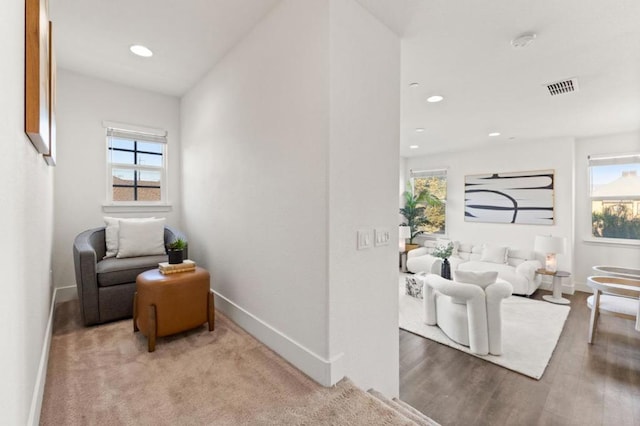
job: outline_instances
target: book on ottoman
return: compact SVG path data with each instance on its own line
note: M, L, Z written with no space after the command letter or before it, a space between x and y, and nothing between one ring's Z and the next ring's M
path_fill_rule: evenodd
M161 273L165 275L174 273L194 271L196 267L195 261L186 259L182 263L176 264L170 264L167 262L162 262L157 265Z

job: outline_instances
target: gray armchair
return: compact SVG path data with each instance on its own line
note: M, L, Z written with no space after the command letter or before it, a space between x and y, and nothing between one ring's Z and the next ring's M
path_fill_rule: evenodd
M92 325L129 317L133 315L133 298L136 288L135 283L137 275L147 270L157 268L158 263L167 261L167 255L137 257L120 259L114 258L103 259L106 253L105 232L105 226L81 232L75 239L73 249L76 281L82 319L85 325ZM186 237L178 230L165 226L164 235L165 245L179 238L186 241ZM188 259L188 253L186 248L183 256Z

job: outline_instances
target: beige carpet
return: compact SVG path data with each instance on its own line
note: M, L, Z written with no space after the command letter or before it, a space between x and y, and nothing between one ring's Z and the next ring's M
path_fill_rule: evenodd
M451 340L439 327L424 324L423 301L405 294L405 277L401 274L399 281L399 326L403 329L443 344L535 379L541 378L551 358L562 331L570 310L569 306L550 303L517 296L512 296L504 300L502 304L502 320L503 354L499 356L489 355L483 356L471 353L469 348Z
M41 424L48 425L292 425L409 425L417 423L371 395L357 388L346 378L333 388L324 388L293 367L219 313L216 318L216 329L210 333L204 326L186 333L158 339L155 353L147 353L146 339L139 333L133 333L131 319L89 328L80 325L77 300L57 305L41 418Z

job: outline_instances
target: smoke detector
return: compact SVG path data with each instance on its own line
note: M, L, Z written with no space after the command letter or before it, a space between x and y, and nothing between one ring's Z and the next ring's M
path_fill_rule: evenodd
M554 96L574 92L579 90L578 82L577 78L568 79L551 83L545 84L548 90L550 95Z
M524 33L515 38L511 41L511 44L513 48L520 49L525 48L532 44L535 39L537 35L534 33Z

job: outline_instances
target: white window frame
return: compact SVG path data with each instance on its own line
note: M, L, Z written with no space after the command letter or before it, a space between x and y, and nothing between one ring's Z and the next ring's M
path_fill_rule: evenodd
M415 178L421 178L436 177L441 176L445 178L446 186L446 195L445 199L440 201L444 204L445 210L445 228L444 233L429 233L425 232L421 235L440 238L444 238L448 236L448 224L447 203L447 199L449 194L448 185L448 170L445 168L433 168L435 169L417 170L410 170L409 175L413 192L415 189Z
M592 155L588 156L588 161L587 172L588 176L587 185L587 192L588 208L586 209L588 214L588 229L586 229L587 234L586 242L619 245L640 245L640 239L613 238L609 237L597 237L593 235L592 228L593 221L592 218L593 210L592 206L594 201L605 201L610 200L614 201L623 200L640 201L640 194L634 195L612 196L596 196L592 195L592 167L620 164L631 164L640 163L640 153L628 153L624 154L614 154Z
M120 123L108 122L102 122L106 130L106 201L102 209L107 212L119 212L145 210L150 211L167 211L171 207L168 200L168 143L167 132L162 129L156 129ZM160 171L160 201L113 201L113 169L126 169L144 171ZM140 142L157 143L162 145L162 166L121 164L111 162L111 137L133 140Z

